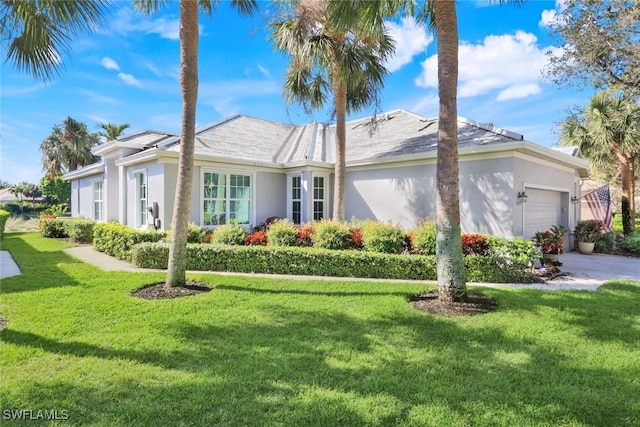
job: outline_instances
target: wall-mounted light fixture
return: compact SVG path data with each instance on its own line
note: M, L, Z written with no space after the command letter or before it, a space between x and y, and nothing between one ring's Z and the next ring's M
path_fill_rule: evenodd
M519 204L523 204L527 202L527 198L528 198L527 194L523 191L521 191L517 193L517 199Z
M571 201L573 204L577 204L580 203L580 198L575 196L573 196L572 198L571 196Z

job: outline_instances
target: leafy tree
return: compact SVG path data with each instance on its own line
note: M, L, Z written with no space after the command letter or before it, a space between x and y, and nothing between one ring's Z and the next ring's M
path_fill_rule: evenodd
M191 0L179 0L180 18L180 84L183 102L178 175L172 220L172 240L170 246L166 287L186 286L186 255L193 174L196 110L198 87L198 48L199 36L198 7L211 16L216 0L202 0L198 2ZM165 2L161 0L135 0L135 6L146 13L155 13ZM232 0L230 4L243 14L250 14L257 9L257 2L253 0Z
M92 148L99 143L99 137L97 133L90 133L85 123L77 121L68 116L61 125L54 125L52 134L43 140L40 145L40 149L42 152L42 162L43 170L48 177L53 177L59 175L65 171L72 171L81 166L85 166L98 160L91 152Z
M2 180L0 180L0 189L9 188L13 185L12 184L6 181Z
M331 3L340 3L327 0L296 0L286 3L290 7L273 26L271 37L278 49L290 57L290 64L285 75L284 93L287 101L301 103L308 112L323 108L331 92L333 95L333 112L336 118L335 190L333 213L333 220L345 220L345 186L346 114L358 111L372 104L377 104L378 96L383 84L383 78L388 73L382 64L393 51L392 39L385 33L381 19L372 25L359 18L364 4L343 2L343 13L352 19L348 21L331 20Z
M613 85L629 90L636 91L640 90L640 45L638 41L640 34L640 3L636 0L568 0L552 26L553 32L560 38L564 48L558 53L549 52L550 61L547 73L556 82L560 84L585 83L604 88Z
M62 179L61 175L57 175L53 177L44 177L40 180L39 187L43 195L47 200L48 202L57 204L62 203L69 203L71 194L71 182Z
M126 123L120 124L106 123L102 123L97 126L103 131L99 131L98 134L103 137L108 141L116 140L126 129L130 128L130 124Z
M635 98L622 94L617 95L609 92L600 92L593 97L588 107L580 114L574 114L568 117L561 125L561 144L567 146L578 146L585 158L591 161L596 166L601 165L605 166L617 162L622 181L622 193L621 204L624 235L630 235L634 229L635 207L635 159L640 151L640 106Z
M11 62L19 69L40 80L47 81L51 79L52 73L59 73L62 66L62 53L70 50L71 42L82 33L90 32L98 28L110 6L110 2L106 0L78 1L44 0L21 1L13 0L0 0L0 35L6 46L6 59Z

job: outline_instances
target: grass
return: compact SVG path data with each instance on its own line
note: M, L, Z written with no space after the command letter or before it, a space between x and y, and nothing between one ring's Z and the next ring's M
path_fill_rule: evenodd
M39 237L37 233L8 233L1 246L11 252L24 274L1 281L0 313L11 321L0 337L1 409L57 410L69 416L58 424L83 426L180 425L302 426L307 425L374 426L406 425L427 426L631 426L640 424L640 282L611 281L596 292L555 292L521 289L481 289L499 300L500 310L486 315L457 319L438 318L412 309L406 298L424 290L423 285L328 281L290 281L197 274L189 278L215 286L208 294L172 300L146 301L127 296L138 287L164 280L163 273L106 273L67 256L62 250L68 243ZM49 425L49 421L24 421L29 425Z

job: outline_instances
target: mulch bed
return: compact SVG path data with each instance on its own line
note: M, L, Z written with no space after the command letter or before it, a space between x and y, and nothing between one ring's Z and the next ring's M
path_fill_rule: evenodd
M189 282L183 287L167 287L164 282L145 287L131 293L131 296L147 300L156 300L177 298L205 293L211 291L212 288L203 284L194 282Z
M470 316L480 314L485 314L497 310L498 306L498 302L494 298L479 294L468 294L468 300L465 302L449 302L441 301L438 297L437 291L434 291L422 294L415 297L409 301L412 306L417 309L431 314L449 317Z

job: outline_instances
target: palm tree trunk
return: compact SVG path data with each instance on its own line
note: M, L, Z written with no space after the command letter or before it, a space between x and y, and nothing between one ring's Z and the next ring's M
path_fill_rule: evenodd
M432 2L438 42L439 127L438 132L436 202L437 246L436 252L438 293L441 300L448 301L466 301L467 291L464 279L464 266L460 233L458 153L457 103L458 57L458 39L457 20L454 0L440 0Z
M177 184L172 219L172 240L170 248L166 286L182 286L186 285L187 243L187 237L193 179L193 166L196 110L198 86L198 2L191 0L180 0L179 6L180 12L180 54L181 58L180 77L180 83L183 101L182 124Z
M336 116L336 149L334 187L335 187L333 211L332 218L337 221L341 221L345 219L345 198L346 176L346 123L346 112L347 98L346 87L341 81L337 67L333 67L332 78L334 89L334 101Z
M635 171L634 156L616 152L618 158L620 162L620 166L622 190L622 198L621 203L623 230L624 235L630 235L633 231L635 227L635 179L634 181Z

